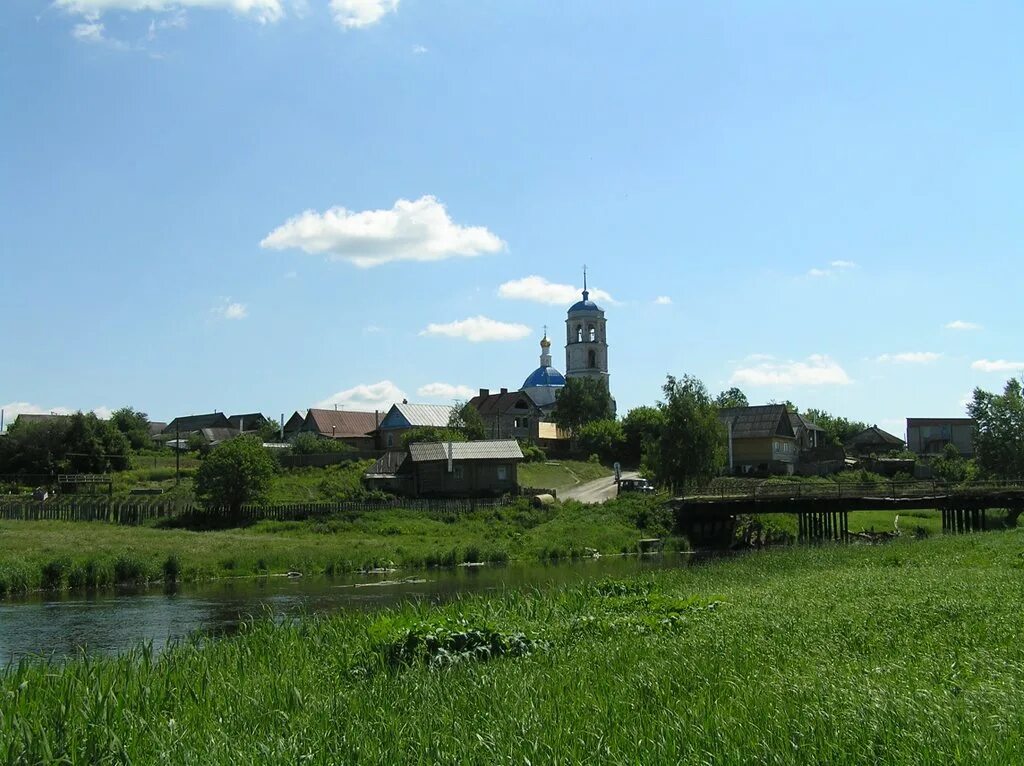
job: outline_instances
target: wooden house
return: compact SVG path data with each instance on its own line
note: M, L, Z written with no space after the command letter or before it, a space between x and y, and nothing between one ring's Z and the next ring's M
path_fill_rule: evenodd
M779 404L720 409L719 417L728 437L729 463L730 473L759 474L783 474L792 475L799 460L800 444L785 405Z
M844 444L844 448L849 455L854 456L884 455L888 453L905 449L906 443L898 437L880 429L876 424L849 438Z
M380 450L402 449L402 436L413 429L423 427L444 428L448 426L454 407L447 405L413 404L403 402L392 406L380 421L375 433L376 437L376 448Z
M466 442L416 443L408 445L407 456L398 469L398 476L409 476L405 486L412 495L427 497L492 497L518 492L517 466L525 458L516 439Z

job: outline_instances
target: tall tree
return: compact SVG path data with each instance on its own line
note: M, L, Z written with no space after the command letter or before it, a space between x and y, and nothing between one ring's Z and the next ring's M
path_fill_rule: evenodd
M150 422L146 413L136 410L130 406L126 406L114 411L109 421L111 425L120 431L127 439L133 450L144 449L153 445L149 430Z
M635 467L640 464L645 446L659 439L664 422L664 414L660 408L652 406L639 406L628 411L622 420L622 428L624 436L624 442L622 448L622 462Z
M222 443L210 451L197 472L195 480L195 493L206 509L211 512L221 510L225 511L232 517L237 517L243 504L265 501L276 468L276 464L263 448L259 437L243 436Z
M608 390L603 382L594 378L567 378L565 386L557 392L553 418L559 427L574 433L585 424L593 421L606 419L612 416L612 402Z
M481 440L486 438L486 431L484 421L478 410L467 402L455 404L448 421L448 428L457 430L464 434L467 440Z
M1003 478L1019 478L1024 476L1024 399L1021 382L1011 378L1005 385L1003 394L999 395L976 388L967 409L969 415L977 421L977 427L974 442L977 463L984 473Z
M37 423L17 421L0 441L0 473L39 474L68 473L105 473L128 468L130 447L127 438L109 422L101 420L94 414L77 412L73 415Z
M855 421L839 416L835 416L825 411L811 408L805 411L803 417L822 428L825 432L827 442L834 446L841 446L852 437L868 428L867 424L859 421Z
M718 417L718 410L701 380L685 374L680 380L670 375L663 386L664 402L659 404L664 416L664 423L659 440L653 443L648 458L657 483L683 489L707 481L719 471L724 461L724 432Z
M622 446L625 440L622 424L613 419L605 419L592 421L580 427L576 434L579 448L588 455L596 454L602 462L610 462L620 457Z
M718 408L723 409L737 407L746 407L750 405L747 397L742 390L737 387L732 387L719 393L714 402Z

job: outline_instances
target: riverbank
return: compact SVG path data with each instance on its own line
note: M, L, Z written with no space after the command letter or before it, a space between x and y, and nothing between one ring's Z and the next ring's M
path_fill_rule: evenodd
M38 589L85 588L166 580L191 581L222 577L288 573L330 574L386 567L406 569L456 565L466 561L555 560L599 553L634 552L639 538L664 532L654 501L644 498L623 498L594 507L570 502L547 508L533 508L526 500L506 507L488 508L454 518L432 516L428 511L385 510L319 521L284 522L266 521L235 529L203 531L170 528L119 526L100 522L0 521L0 597Z
M1024 533L1011 531L875 545L769 551L683 570L510 595L473 598L440 608L425 606L274 624L260 621L232 639L179 646L156 658L141 650L119 658L13 668L0 681L5 713L0 719L0 750L14 761L233 763L573 762L855 764L867 762L995 764L1016 762L1024 745L1024 702L1016 692L1024 682L1024 620L1020 563Z

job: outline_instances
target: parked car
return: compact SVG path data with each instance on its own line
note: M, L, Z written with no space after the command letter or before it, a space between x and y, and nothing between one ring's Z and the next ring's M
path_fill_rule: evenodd
M647 479L639 478L625 478L618 481L618 494L631 492L642 493L651 493L655 492L655 488Z

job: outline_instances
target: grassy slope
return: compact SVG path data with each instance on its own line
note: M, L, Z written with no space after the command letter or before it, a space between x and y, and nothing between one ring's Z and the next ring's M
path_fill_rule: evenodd
M834 547L770 552L645 578L552 591L469 599L441 609L409 607L400 613L341 615L282 626L260 623L239 637L174 650L155 661L145 654L62 666L22 666L0 680L6 715L0 718L0 751L15 761L51 760L66 755L81 762L302 763L714 763L718 764L1017 763L1024 748L1024 681L1022 531L1013 531L876 546ZM485 660L468 655L449 669L388 665L383 658L415 637L476 629L543 641L529 656Z
M161 579L163 563L173 554L182 568L178 579L199 579L213 576L297 570L309 573L352 570L389 562L408 567L473 560L560 558L589 547L608 554L633 549L642 532L630 523L620 502L597 507L569 503L557 508L536 510L523 503L504 508L483 510L451 520L435 519L420 511L372 511L349 520L335 519L322 522L263 522L241 529L202 532L148 527L120 527L97 522L47 522L0 521L0 593L41 587L44 567L54 561L62 568L61 584L66 585L74 572L90 560L99 562L108 579L119 556L138 563L141 579Z
M519 483L526 487L554 489L559 492L570 489L578 484L612 475L612 469L596 463L566 460L560 461L529 463L522 463L518 470Z

